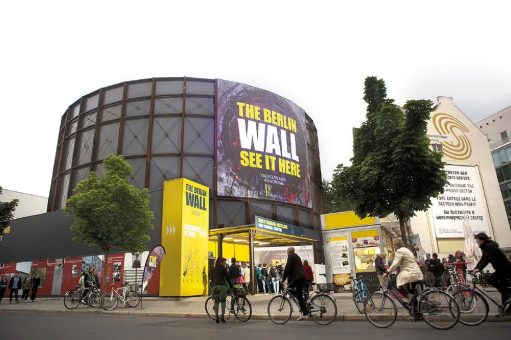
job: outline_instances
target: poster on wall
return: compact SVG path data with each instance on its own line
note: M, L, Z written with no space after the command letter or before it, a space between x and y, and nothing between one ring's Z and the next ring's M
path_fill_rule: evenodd
M351 273L351 268L349 254L348 240L348 236L340 236L338 237L330 237L330 246L331 258L332 274L336 274Z
M430 210L431 219L437 238L463 238L467 229L471 229L471 235L481 232L491 235L487 206L479 172L477 167L471 166L445 165L448 183L444 188L444 193L436 198L432 199L432 204Z
M371 229L369 230L365 230L352 232L352 242L354 248L371 247L379 246L380 244L378 230L376 229Z
M310 178L307 155L307 134L305 118L305 112L293 102L270 92L247 85L218 79L217 130L217 160L218 174L217 179L218 195L223 196L266 199L312 208L310 193Z

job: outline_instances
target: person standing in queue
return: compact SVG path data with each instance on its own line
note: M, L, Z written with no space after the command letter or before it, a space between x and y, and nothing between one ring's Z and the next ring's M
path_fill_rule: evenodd
M284 283L287 279L287 285L291 288L295 289L296 291L294 294L298 301L302 315L297 319L299 321L304 319L309 314L307 310L303 291L305 282L305 278L303 265L301 259L295 252L294 247L289 247L287 250L288 257L284 272L282 279ZM286 287L284 284L284 288Z
M226 305L226 300L228 293L228 286L233 290L233 285L227 271L226 264L226 258L221 257L216 260L215 266L212 272L211 287L212 285L212 294L214 302L215 320L217 324L221 322L225 324L225 317L224 317ZM219 317L219 304L221 308L221 313ZM235 260L233 263L235 264Z
M230 283L234 286L237 282L238 277L240 273L239 272L239 266L237 265L236 258L233 257L231 260L231 264L228 271Z
M5 292L7 288L8 284L7 276L5 275L1 275L0 280L0 304L2 300Z

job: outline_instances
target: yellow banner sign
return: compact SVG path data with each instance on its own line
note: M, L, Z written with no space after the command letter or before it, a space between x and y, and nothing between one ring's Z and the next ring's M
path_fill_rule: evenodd
M183 178L164 182L162 219L162 244L167 250L168 256L164 258L161 264L160 281L160 296L190 296L203 295L207 293L207 283L209 220L209 188L205 186Z

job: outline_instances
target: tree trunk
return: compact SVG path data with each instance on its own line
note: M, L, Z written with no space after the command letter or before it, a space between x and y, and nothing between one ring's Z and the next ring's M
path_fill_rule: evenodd
M108 261L109 251L107 250L104 255L103 272L103 276L101 282L102 282L101 285L102 290L106 292L107 290L107 285L106 287L107 281L107 274L108 270L107 269Z
M398 218L400 226L401 238L406 248L409 248L408 239L408 237L406 225L406 217L399 213Z

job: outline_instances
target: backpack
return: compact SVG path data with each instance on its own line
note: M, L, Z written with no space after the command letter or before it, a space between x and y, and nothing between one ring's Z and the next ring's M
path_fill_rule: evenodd
M255 273L256 279L261 279L262 277L262 275L261 268L257 267L255 269Z

